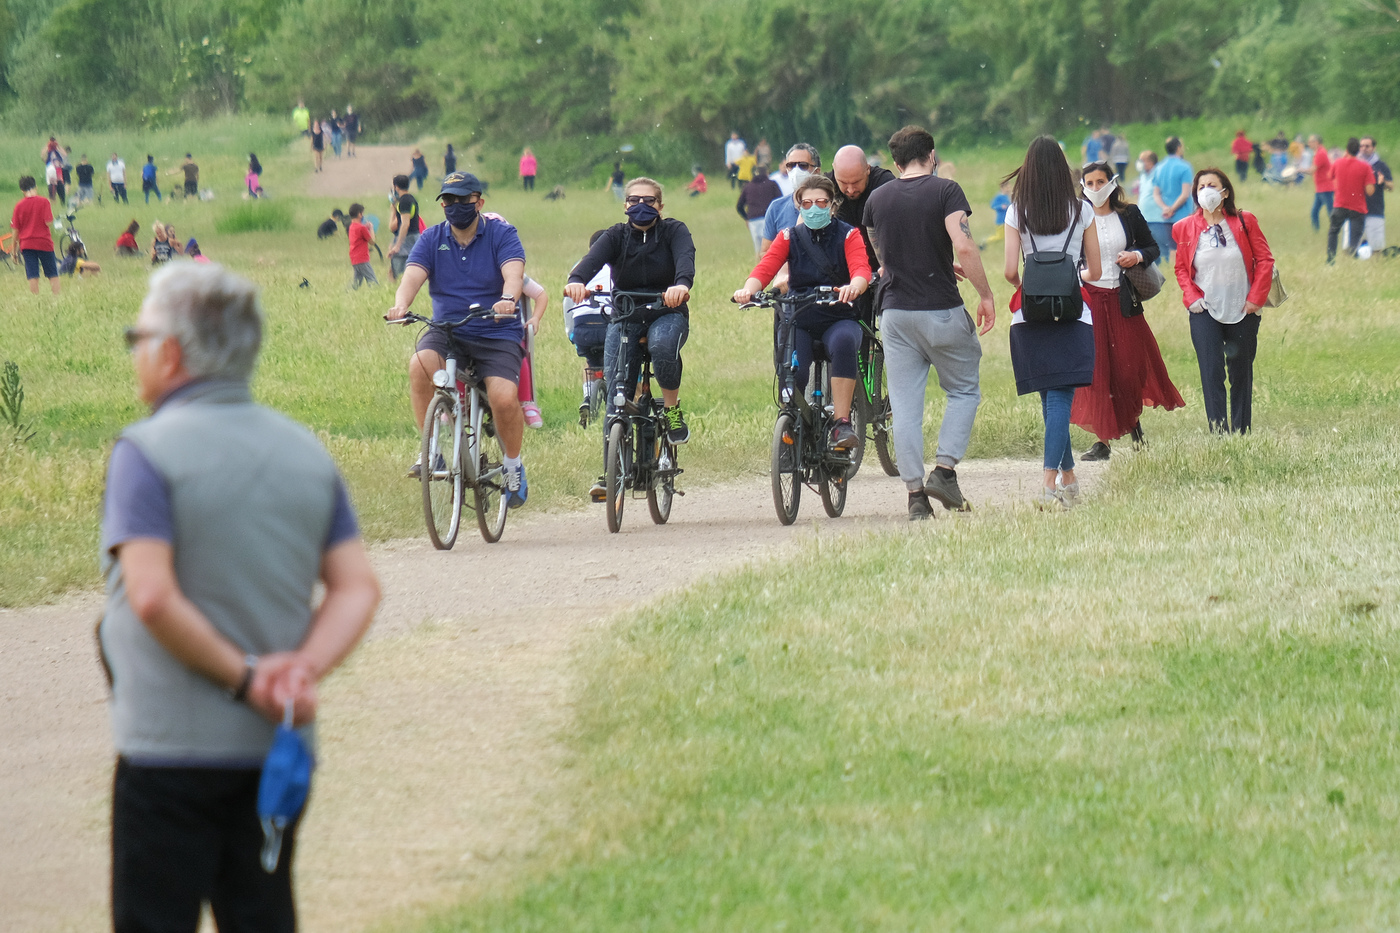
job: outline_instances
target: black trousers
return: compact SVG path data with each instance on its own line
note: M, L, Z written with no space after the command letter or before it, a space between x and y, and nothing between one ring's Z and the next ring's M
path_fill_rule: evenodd
M1251 424L1253 368L1261 319L1259 314L1246 314L1243 320L1234 324L1221 324L1207 312L1189 313L1192 340L1198 360L1203 392L1203 399L1210 428L1221 433L1233 432L1248 433ZM1228 373L1230 386L1228 411L1225 382Z
M1357 248L1363 240L1365 214L1345 208L1338 208L1334 206L1332 210L1327 242L1327 263L1333 263L1337 251L1339 235L1343 225L1350 225L1349 244L1345 252L1354 256Z
M290 871L294 850L296 823L286 828L277 872L267 875L260 863L263 835L256 809L260 770L252 769L138 767L119 757L115 771L112 825L112 908L114 933L196 933L202 902L209 902L219 933L294 933L296 926Z

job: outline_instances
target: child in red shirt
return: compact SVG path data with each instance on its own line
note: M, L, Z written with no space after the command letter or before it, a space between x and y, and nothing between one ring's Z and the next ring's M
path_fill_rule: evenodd
M694 170L694 177L692 182L685 188L691 192L691 198L707 192L707 181L702 171L697 166Z
M141 255L141 251L135 236L140 228L139 222L133 219L124 233L120 235L115 244L114 250L118 257L136 257Z
M358 289L364 281L374 286L379 284L370 261L370 245L374 243L374 231L363 221L364 205L355 202L349 209L350 224L348 229L349 249L349 257L354 273L352 288Z
M33 294L38 294L38 279L41 268L46 278L50 280L52 292L56 295L60 292L58 269L50 227L53 222L52 208L48 199L38 196L36 182L33 176L26 175L18 179L22 197L16 205L12 214L11 226L15 231L23 256L29 288Z

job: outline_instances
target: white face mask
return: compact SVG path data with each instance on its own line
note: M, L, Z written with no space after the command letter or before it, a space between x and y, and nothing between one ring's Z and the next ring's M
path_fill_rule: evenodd
M1096 208L1104 205L1108 200L1113 192L1117 187L1117 183L1116 179L1109 179L1111 180L1096 191L1091 190L1087 187L1083 187L1084 194Z
M1213 212L1220 207L1224 198L1223 193L1220 189L1208 187L1205 187L1198 190L1197 195L1197 201L1204 210L1208 212Z
M788 176L793 185L795 190L812 174L808 171L800 168L796 168L789 171Z

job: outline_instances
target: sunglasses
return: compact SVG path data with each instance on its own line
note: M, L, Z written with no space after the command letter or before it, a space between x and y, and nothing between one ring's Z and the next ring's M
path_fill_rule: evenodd
M627 196L623 202L628 206L634 206L644 204L651 206L656 206L659 202L659 198L655 196Z
M161 336L158 332L149 330L144 330L132 327L126 327L123 332L123 337L128 351L133 351L138 344L145 339L159 337Z
M790 170L796 169L811 170L815 164L809 161L793 160L785 163L785 167Z
M1218 248L1224 248L1227 244L1226 236L1223 229L1220 224L1215 224L1208 228L1207 232L1211 235L1213 245Z
M816 198L814 199L805 199L799 202L799 206L803 209L809 209L813 207L826 208L830 206L832 202L830 198Z

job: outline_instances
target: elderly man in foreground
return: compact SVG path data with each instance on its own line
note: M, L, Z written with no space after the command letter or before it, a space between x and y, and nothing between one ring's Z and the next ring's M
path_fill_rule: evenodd
M317 706L316 684L352 651L369 624L380 594L342 481L331 458L308 429L251 401L249 382L261 344L262 318L255 286L217 266L176 263L154 274L134 327L126 331L141 399L153 408L151 416L126 428L114 447L108 473L101 538L107 603L98 634L112 686L111 715L117 756L112 809L112 909L114 931L196 931L203 902L209 903L220 933L290 931L296 927L290 872L297 824L287 827L276 872L265 872L258 857L264 841L256 806L262 764L287 704L308 742ZM316 582L326 586L322 600L312 606Z

